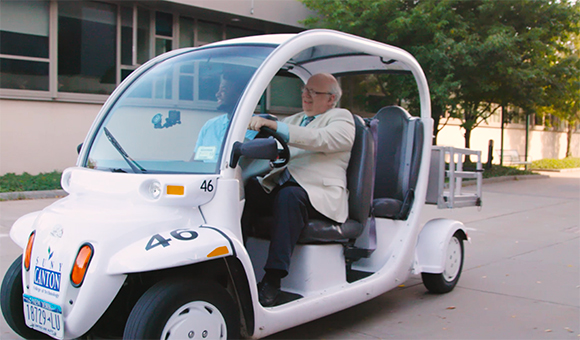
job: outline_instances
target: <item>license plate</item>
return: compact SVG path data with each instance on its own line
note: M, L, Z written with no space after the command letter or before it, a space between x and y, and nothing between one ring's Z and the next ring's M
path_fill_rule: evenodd
M23 297L25 322L27 326L38 331L49 335L54 338L63 339L64 335L64 321L62 317L62 310L61 306L49 302L24 294Z

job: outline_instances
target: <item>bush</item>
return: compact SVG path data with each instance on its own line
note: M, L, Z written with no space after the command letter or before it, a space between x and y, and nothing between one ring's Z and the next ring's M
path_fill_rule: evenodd
M36 191L37 190L50 190L61 189L60 181L62 173L57 171L49 173L41 173L37 175L31 175L25 172L21 175L17 175L13 173L8 173L0 177L0 192Z
M502 166L496 165L492 165L491 169L485 169L483 173L483 178L488 178L505 176L526 175L533 175L534 173L529 170L521 170L515 167Z
M580 157L569 157L562 159L545 159L533 161L530 168L537 169L561 169L576 168L580 168Z

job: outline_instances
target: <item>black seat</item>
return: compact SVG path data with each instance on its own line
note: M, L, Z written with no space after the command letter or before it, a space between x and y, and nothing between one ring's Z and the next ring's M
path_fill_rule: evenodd
M376 168L376 174L373 204L373 216L402 220L406 220L414 199L414 194L418 177L424 138L423 124L419 118L413 117L403 108L396 106L389 106L381 109L375 116L378 121L378 138Z
M336 224L329 221L311 220L300 236L298 243L302 244L313 243L345 242L357 238L362 232L371 211L372 191L372 176L375 159L374 158L374 141L370 131L359 117L353 115L355 123L356 135L351 154L347 171L347 187L349 191L349 216L348 220L341 224Z

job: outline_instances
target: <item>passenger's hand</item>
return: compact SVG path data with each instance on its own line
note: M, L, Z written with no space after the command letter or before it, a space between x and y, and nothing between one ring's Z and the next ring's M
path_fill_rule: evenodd
M275 131L277 130L277 122L275 121L256 116L255 116L253 117L252 117L248 126L248 129L256 131L259 131L261 127L265 126Z

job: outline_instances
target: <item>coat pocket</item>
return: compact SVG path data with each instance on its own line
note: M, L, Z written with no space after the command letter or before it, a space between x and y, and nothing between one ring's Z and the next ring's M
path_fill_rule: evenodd
M345 189L346 185L345 181L340 179L334 178L323 178L323 185L326 186L338 186Z

